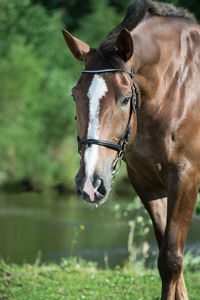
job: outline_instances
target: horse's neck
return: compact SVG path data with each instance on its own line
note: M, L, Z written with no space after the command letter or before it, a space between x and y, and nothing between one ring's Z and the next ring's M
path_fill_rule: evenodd
M163 84L163 80L166 80L166 86L178 71L184 73L184 66L186 65L187 51L188 46L187 43L187 34L193 29L198 30L198 25L188 20L177 18L154 17L142 23L132 32L134 47L133 64L135 68L136 80L142 93L146 99L153 99L161 84ZM166 75L167 71L169 74L168 78Z
M172 20L171 23L167 23L167 19L161 18L161 26L159 23L159 18L150 24L146 23L142 24L138 29L133 32L134 50L133 65L135 65L135 79L141 95L140 100L142 106L138 118L138 133L149 136L154 131L163 132L163 135L167 134L169 128L175 127L190 114L191 107L195 107L194 112L199 102L200 89L199 82L200 70L199 72L200 50L200 30L198 25L192 22L179 18Z

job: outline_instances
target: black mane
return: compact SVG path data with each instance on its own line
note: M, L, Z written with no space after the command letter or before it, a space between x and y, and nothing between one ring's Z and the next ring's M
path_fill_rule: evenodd
M103 55L107 55L112 52L114 53L116 46L116 41L117 37L121 30L125 28L130 31L134 29L143 19L149 18L153 16L162 16L166 17L168 16L188 18L196 22L194 15L190 13L190 12L183 8L177 8L173 5L168 3L161 2L157 2L150 0L137 0L130 5L128 9L125 17L119 25L109 32L105 40L100 44L99 49Z

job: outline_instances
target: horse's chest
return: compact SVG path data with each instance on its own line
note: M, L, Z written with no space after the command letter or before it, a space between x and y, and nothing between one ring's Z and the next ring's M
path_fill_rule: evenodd
M166 172L166 166L165 143L161 139L159 144L156 140L152 140L151 136L146 135L142 136L143 135L137 135L131 147L131 148L126 156L126 162L129 170L134 170L135 175L136 173L150 183L154 184L163 188L165 184Z

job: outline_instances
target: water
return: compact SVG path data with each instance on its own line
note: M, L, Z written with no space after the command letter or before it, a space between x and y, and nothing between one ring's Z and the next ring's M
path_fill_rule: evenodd
M59 261L61 257L67 257L73 255L77 255L89 260L93 260L98 261L100 265L103 265L104 255L109 255L109 264L113 265L121 263L127 258L127 250L126 250L128 230L128 225L125 220L121 221L116 219L110 209L110 205L106 204L99 208L89 206L80 200L74 197L67 199L64 197L48 195L33 194L5 195L0 195L0 256L6 260L18 263L28 262L33 263L38 255L38 251L41 251L43 261Z
M45 195L28 193L15 195L7 194L0 194L0 256L7 261L20 264L24 262L34 263L38 255L38 251L41 251L43 261L54 261L59 262L62 257L68 257L72 255L76 255L91 261L97 261L100 266L104 266L104 257L108 256L109 265L112 267L118 264L122 266L128 257L127 248L127 240L129 229L127 219L116 219L114 214L111 208L114 204L110 201L97 209L95 206L91 207L75 197L68 198L50 194ZM193 247L198 245L199 235L200 219L195 218L190 229L187 245ZM155 246L155 240L151 231L148 237L150 243Z

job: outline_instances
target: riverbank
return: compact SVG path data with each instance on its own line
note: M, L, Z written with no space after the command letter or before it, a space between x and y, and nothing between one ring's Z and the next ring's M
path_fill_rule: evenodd
M21 266L17 265L11 265L4 263L0 263L0 299L23 300L37 299L38 300L76 300L80 299L95 300L107 300L111 299L120 300L133 299L140 300L160 299L160 294L161 284L157 270L140 269L131 270L127 268L120 269L118 265L114 270L108 269L106 270L98 269L94 263L87 263L75 260L63 260L60 265L51 263L41 265L37 261L34 265L26 264ZM190 299L191 300L199 300L200 271L194 271L184 270L185 277Z

